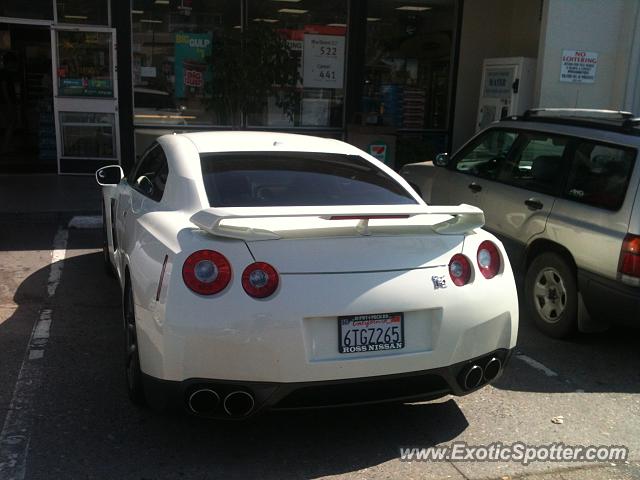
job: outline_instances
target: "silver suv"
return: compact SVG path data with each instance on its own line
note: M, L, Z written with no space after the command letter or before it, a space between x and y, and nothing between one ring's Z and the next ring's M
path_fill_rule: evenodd
M467 203L484 209L487 229L503 240L513 266L525 274L524 291L525 307L541 330L554 337L566 337L578 330L596 331L613 322L640 325L640 162L637 158L640 145L640 119L634 119L631 113L594 110L537 109L493 124L473 138L451 157L441 154L432 162L405 165L400 172L428 202L439 205Z

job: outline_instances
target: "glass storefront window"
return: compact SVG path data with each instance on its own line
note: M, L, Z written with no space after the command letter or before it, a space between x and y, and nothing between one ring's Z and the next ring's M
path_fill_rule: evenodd
M260 48L255 42L245 42L256 50L248 55L264 60L255 66L256 92L261 96L246 110L248 126L285 127L341 127L343 122L346 44L347 28L347 0L306 0L302 2L288 2L268 0L247 0L247 38L266 38L260 43L270 45L273 49ZM246 88L251 90L252 84L248 83Z
M241 74L225 64L225 58L216 54L221 47L226 45L233 55L233 49L239 44L241 1L212 2L205 0L134 0L132 10L132 41L134 100L134 120L137 125L236 125L241 121L231 97L226 98L226 104L222 105L214 100L214 92L218 92L220 79L228 80L224 83L233 85L235 76Z
M62 156L67 157L98 158L115 158L116 154L115 141L115 114L104 113L60 112L60 124L62 136Z
M59 96L102 97L114 97L112 34L99 32L57 31L58 59L57 71Z
M90 2L83 0L56 0L57 18L58 23L86 24L87 25L109 25L109 15L108 0L94 0Z
M364 124L380 125L409 130L434 129L446 129L448 124L448 101L451 82L450 69L454 44L454 28L455 24L454 1L413 0L409 6L406 2L383 0L368 0L365 70L365 81L361 106L362 120Z
M404 165L408 163L416 163L435 158L436 155L447 151L448 145L448 132L422 132L405 132L399 135L397 139L397 158L395 167L398 171Z
M2 0L0 3L0 17L11 17L38 20L53 20L53 5L52 0L31 0L27 1L23 0Z

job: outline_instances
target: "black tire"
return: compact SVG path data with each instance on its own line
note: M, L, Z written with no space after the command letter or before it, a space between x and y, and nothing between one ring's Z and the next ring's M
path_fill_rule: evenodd
M127 279L123 301L123 317L125 342L124 346L125 368L125 376L128 395L131 401L138 406L147 406L142 380L142 372L140 366L135 317L135 313L132 289Z
M111 261L109 253L108 238L106 216L104 202L102 202L102 231L103 239L102 246L104 267L105 271L109 276L114 277L115 273L113 265Z
M525 280L525 303L527 311L539 329L547 335L556 338L566 338L576 333L578 325L577 318L577 283L575 270L561 255L551 252L547 252L539 255L534 259L527 270Z

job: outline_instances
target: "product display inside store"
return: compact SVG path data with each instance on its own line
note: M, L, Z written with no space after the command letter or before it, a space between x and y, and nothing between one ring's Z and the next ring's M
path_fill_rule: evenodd
M287 2L256 0L246 1L246 18L241 18L241 2L207 2L196 0L135 0L132 12L133 38L133 72L135 121L137 125L196 125L294 127L341 127L343 118L346 42L346 4L345 0Z
M369 0L368 4L365 80L362 104L364 123L389 126L401 129L444 129L447 125L448 99L449 95L451 55L454 42L454 1L432 1L414 2L409 6L402 2L390 2L382 0Z

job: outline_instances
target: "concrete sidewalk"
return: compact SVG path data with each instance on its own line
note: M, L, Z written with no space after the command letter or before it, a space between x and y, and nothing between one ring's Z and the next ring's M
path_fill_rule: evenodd
M0 216L25 220L30 218L64 216L82 214L100 214L100 190L93 175L79 176L48 174L1 174L0 179Z

